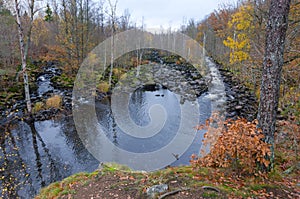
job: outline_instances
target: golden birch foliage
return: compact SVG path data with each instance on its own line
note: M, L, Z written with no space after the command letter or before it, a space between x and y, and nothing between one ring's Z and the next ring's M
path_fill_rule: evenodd
M252 31L254 27L252 24L253 18L250 13L253 9L253 7L249 5L245 5L240 7L238 11L234 14L233 13L232 19L228 22L228 26L233 32L232 36L228 36L226 40L223 41L224 45L230 48L231 52L230 53L230 62L231 64L251 59L249 54L251 46L250 43L249 35Z

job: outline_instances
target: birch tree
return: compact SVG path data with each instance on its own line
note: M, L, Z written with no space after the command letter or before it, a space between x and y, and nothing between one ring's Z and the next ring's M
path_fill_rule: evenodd
M240 7L238 11L234 14L233 14L232 18L228 23L228 27L233 30L233 36L228 36L226 40L223 42L225 46L229 47L230 51L231 49L230 56L230 64L241 63L245 61L250 59L250 50L251 46L249 36L253 31L252 31L254 27L252 24L252 20L253 22L252 16L248 13L252 12L253 8L251 5L245 5Z
M25 44L24 28L21 19L21 1L19 0L14 0L13 2L14 4L15 16L18 30L19 40L21 58L22 70L17 76L18 77L20 73L23 74L24 87L25 93L25 99L28 113L31 113L31 108L32 110L31 104L28 75L27 70L27 62L26 62L28 55L28 51L30 44L31 39L32 27L34 15L37 11L36 9L35 11L35 0L28 0L27 2L29 10L28 15L29 13L30 20L28 30L26 36L26 42Z
M108 14L110 18L111 22L111 61L110 65L109 80L109 86L111 86L112 78L113 69L114 57L114 44L115 40L114 35L116 31L116 20L117 22L116 15L116 11L117 3L118 1L113 2L110 0L108 0L109 5L110 9L110 12Z

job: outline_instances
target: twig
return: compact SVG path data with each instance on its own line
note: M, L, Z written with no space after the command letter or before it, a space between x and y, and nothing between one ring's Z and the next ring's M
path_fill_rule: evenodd
M164 199L165 197L179 193L179 192L188 190L191 188L181 188L170 192L168 192L160 196L158 199Z

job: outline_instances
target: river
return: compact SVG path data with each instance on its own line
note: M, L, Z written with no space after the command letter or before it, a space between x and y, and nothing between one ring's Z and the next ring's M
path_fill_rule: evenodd
M92 156L82 143L77 133L72 116L62 116L57 119L40 121L29 124L21 120L16 121L7 129L1 127L0 164L0 185L1 193L3 198L31 198L35 196L42 187L76 173L84 171L90 172L98 168L99 161ZM147 139L141 139L126 135L116 123L111 110L111 102L110 97L105 97L100 100L96 100L95 107L98 121L107 133L106 135L115 146L128 151L135 152L151 152L159 149L171 141L174 137L179 127L180 119L180 110L179 106L180 102L173 91L162 85L152 85L137 89L131 96L129 104L129 108L130 116L135 123L140 126L146 126L150 120L148 112L153 105L162 105L168 116L163 127L159 133ZM214 63L209 58L206 61L209 67L209 84L208 91L202 93L195 99L199 105L199 124L204 124L206 119L210 117L212 110L224 111L225 102L226 98L225 89L222 79ZM64 95L64 92L54 88L50 81L51 77L55 75L60 75L60 72L54 68L46 68L44 72L37 79L38 90L34 97L38 98L53 93ZM172 166L189 164L191 154L198 154L201 147L201 141L205 132L204 130L198 130L192 143L185 152L171 163Z

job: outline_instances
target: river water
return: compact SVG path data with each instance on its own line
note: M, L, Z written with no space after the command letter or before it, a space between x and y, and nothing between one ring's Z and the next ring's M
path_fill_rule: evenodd
M93 157L83 145L76 131L73 119L70 115L54 120L37 121L30 125L22 121L16 122L7 129L1 128L0 159L0 198L31 198L35 196L42 187L76 173L84 171L90 172L96 169L99 165L99 161ZM98 121L104 128L107 133L106 135L114 145L125 150L133 152L149 152L157 150L161 148L172 140L178 130L180 121L180 116L179 102L174 93L165 87L160 85L153 85L149 87L137 89L131 96L129 106L130 116L135 123L140 126L145 126L150 122L149 113L150 107L156 104L163 106L168 116L162 129L159 133L152 137L142 140L138 138L127 136L116 123L111 110L111 101L109 97L96 101L95 107ZM212 109L221 111L224 109L225 97L225 90L224 85L216 67L208 58L207 60L210 70L209 76L210 84L208 92L203 93L196 99L199 105L199 124L203 124L210 117ZM205 130L198 130L191 145L177 160L175 157L172 166L189 164L191 154L198 154ZM38 90L38 96L41 96L53 89L49 79L58 72L53 69L49 70L37 78Z

